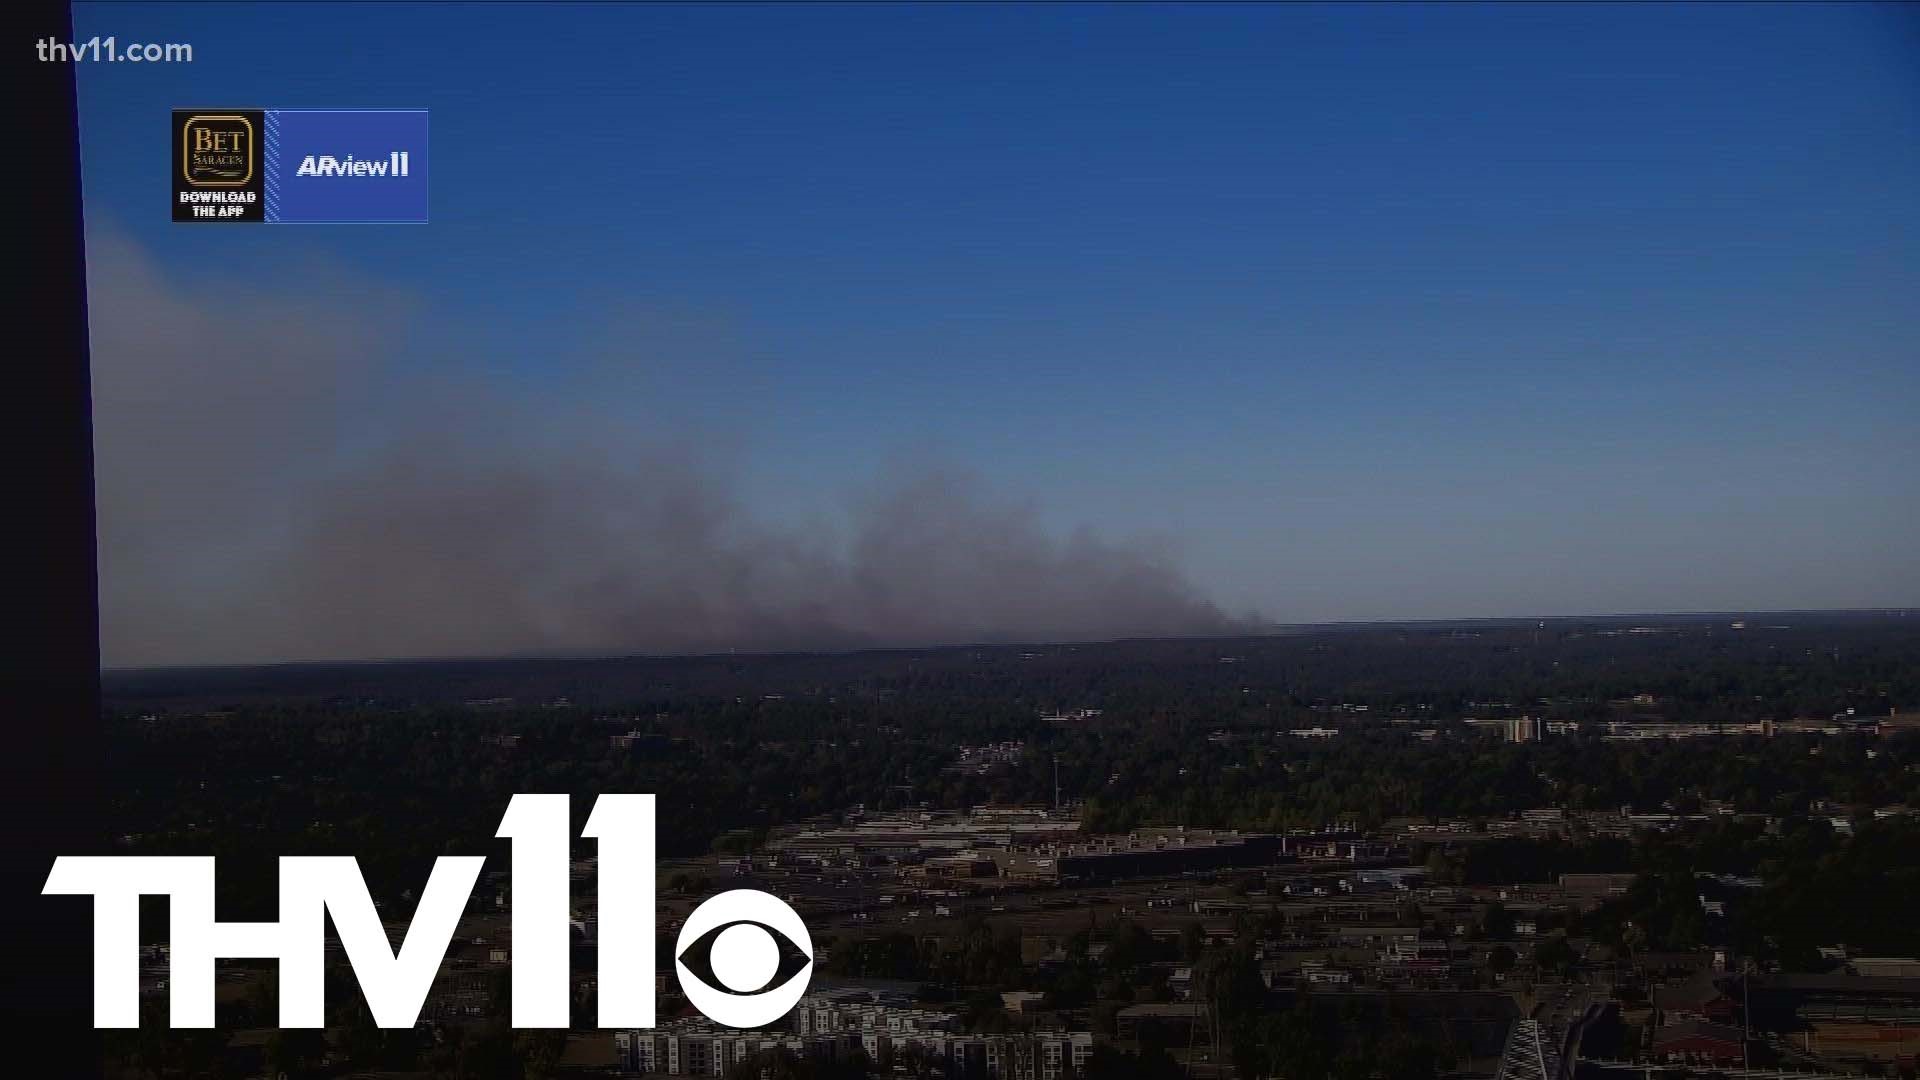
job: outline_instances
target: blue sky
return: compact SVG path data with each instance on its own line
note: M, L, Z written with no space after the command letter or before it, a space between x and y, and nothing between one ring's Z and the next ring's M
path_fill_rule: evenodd
M472 368L536 401L596 393L590 372L629 363L628 397L601 404L641 425L720 434L756 514L801 519L901 458L954 462L1040 510L1049 525L1164 541L1209 597L1281 620L1920 604L1920 32L1909 9L1840 6L818 7L80 5L78 35L193 44L193 64L79 66L89 226L121 234L181 287L342 276L426 311L401 363ZM432 224L422 227L209 228L167 222L163 125L172 106L428 107L432 114Z

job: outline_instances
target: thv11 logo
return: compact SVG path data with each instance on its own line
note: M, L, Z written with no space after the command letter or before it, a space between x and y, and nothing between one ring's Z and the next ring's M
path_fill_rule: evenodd
M215 1024L215 963L220 958L273 958L279 961L279 1026L317 1029L325 1024L325 921L329 915L377 1025L397 1029L414 1025L485 860L483 856L439 856L397 953L392 948L353 856L284 856L279 859L279 921L218 923L215 918L215 859L211 856L65 856L57 858L42 893L94 896L94 1025L102 1029L139 1026L139 897L152 894L169 897L169 1026L207 1029ZM777 896L741 888L711 897L692 912L676 937L675 966L682 989L697 1008L715 1022L735 1028L760 1027L787 1013L807 990L813 962L812 940L797 913ZM570 809L566 794L520 794L513 797L495 835L512 840L511 1023L520 1029L569 1027ZM655 1022L655 798L651 793L599 795L582 834L597 841L597 1020L601 1028L648 1028Z

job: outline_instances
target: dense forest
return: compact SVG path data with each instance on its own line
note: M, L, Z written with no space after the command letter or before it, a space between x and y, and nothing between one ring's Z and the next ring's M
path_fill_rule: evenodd
M1725 621L1513 623L1353 628L1254 639L681 660L543 660L112 674L105 760L113 834L136 851L219 854L226 918L270 902L272 857L292 853L357 853L378 896L416 887L436 854L486 851L510 794L527 791L659 793L663 855L689 855L803 819L846 811L1051 801L1056 778L1094 831L1154 823L1270 829L1348 821L1366 827L1394 817L1499 816L1541 806L1691 810L1709 801L1780 815L1857 814L1900 802L1920 805L1920 736L1747 736L1676 742L1607 742L1592 730L1520 744L1464 720L1526 713L1587 722L1626 717L1677 720L1874 716L1920 700L1920 618L1778 618L1735 630ZM950 769L957 746L1019 740L1025 753L984 773ZM1305 725L1338 727L1338 738L1295 739L1286 732ZM597 706L585 703L630 683L646 693Z
M1641 693L1659 696L1687 719L1736 719L1808 714L1844 707L1883 712L1888 705L1920 707L1920 614L1665 616L1337 626L1248 638L1151 640L1082 644L976 646L846 653L682 657L536 658L108 671L102 682L114 710L210 710L248 704L323 703L415 707L497 699L537 705L563 699L594 710L764 695L845 701L874 698L969 710L1012 707L1020 717L1058 708L1159 709L1204 716L1253 703L1278 709L1328 703L1367 704L1376 712L1427 707L1439 719L1469 714L1476 703L1548 704L1550 715L1599 717L1609 701Z

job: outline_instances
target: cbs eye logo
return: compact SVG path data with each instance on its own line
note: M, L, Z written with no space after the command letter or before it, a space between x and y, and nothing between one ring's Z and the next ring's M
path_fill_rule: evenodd
M710 1019L733 1028L758 1028L781 1018L796 1005L810 983L813 950L809 933L796 912L779 898L758 890L738 889L715 895L695 909L677 934L675 963L680 986L691 1002Z

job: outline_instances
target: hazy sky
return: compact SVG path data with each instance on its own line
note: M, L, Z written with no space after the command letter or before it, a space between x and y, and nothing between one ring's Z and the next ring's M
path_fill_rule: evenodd
M719 7L78 5L78 35L194 45L193 64L78 66L94 291L107 661L151 663L595 647L660 649L1194 631L1250 612L1277 621L1920 604L1920 22L1898 7ZM432 225L221 228L168 223L165 126L171 106L430 108Z

